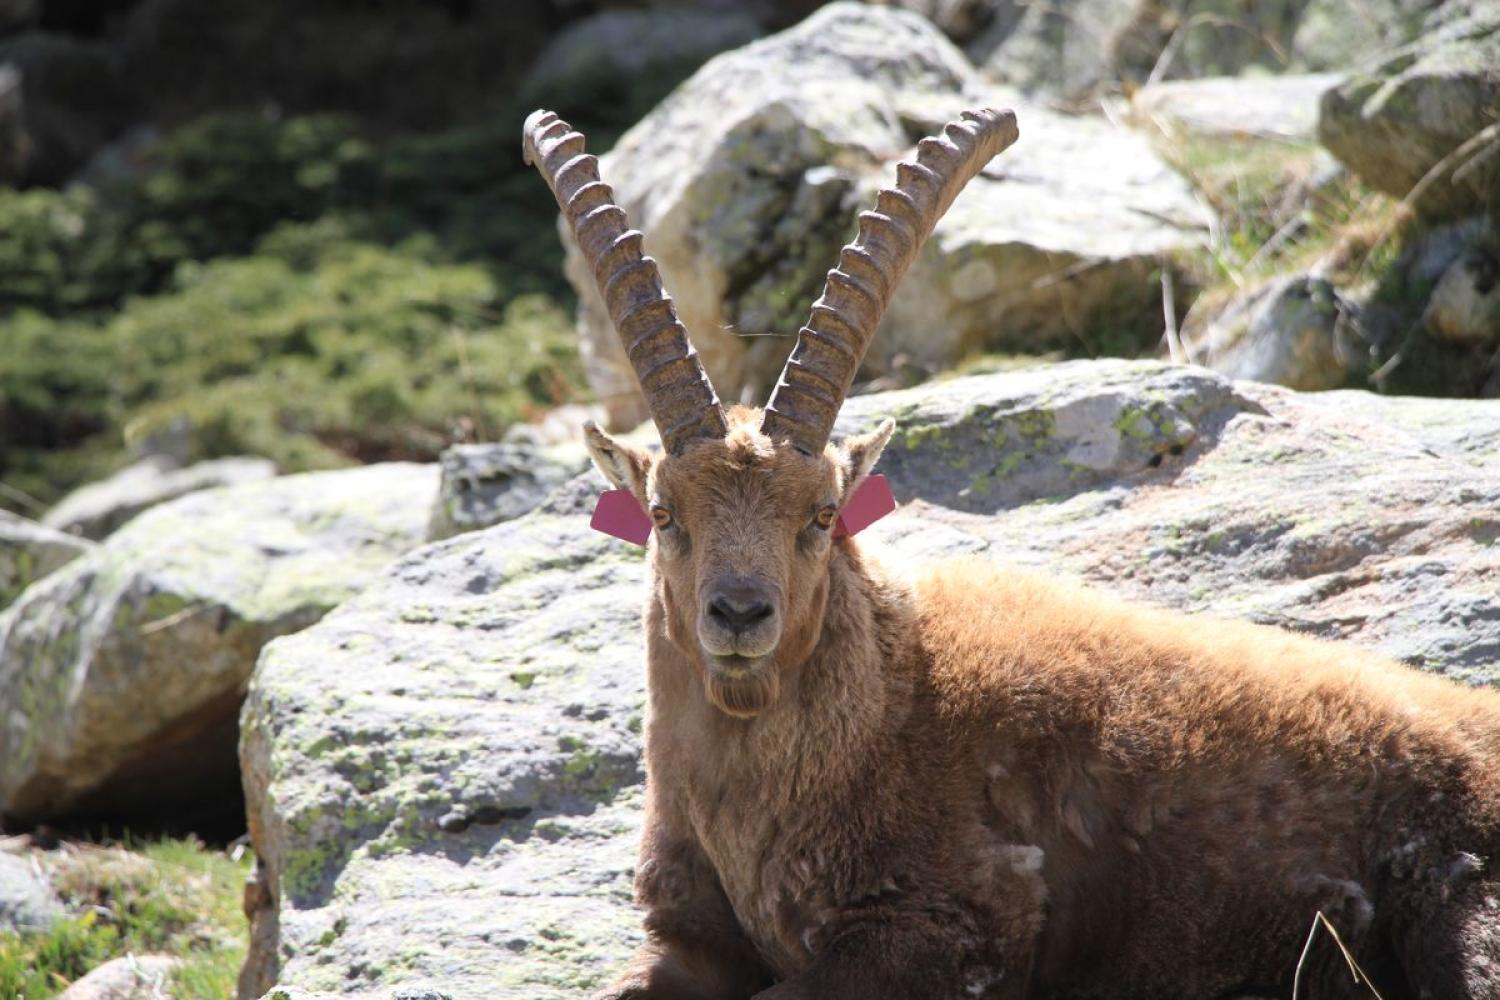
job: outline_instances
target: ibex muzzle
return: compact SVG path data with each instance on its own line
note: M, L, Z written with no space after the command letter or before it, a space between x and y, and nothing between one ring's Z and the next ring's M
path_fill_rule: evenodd
M735 669L745 665L744 661L761 659L774 651L780 632L776 590L765 581L733 573L724 573L717 576L706 589L703 609L699 619L698 632L705 652L718 659L721 667Z

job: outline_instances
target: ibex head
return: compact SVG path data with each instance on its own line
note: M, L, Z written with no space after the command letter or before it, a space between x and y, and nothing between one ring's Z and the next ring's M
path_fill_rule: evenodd
M699 667L709 700L728 714L751 717L775 701L782 676L805 661L821 633L828 595L830 558L838 512L874 465L895 426L889 419L870 434L829 445L834 420L896 286L932 229L966 183L1018 136L1014 114L981 108L919 143L916 158L898 164L896 187L880 191L875 209L861 214L857 239L844 248L764 410L722 408L637 232L632 230L578 133L551 112L535 111L524 124L523 155L542 172L591 267L664 444L660 456L632 447L588 425L587 444L600 471L617 487L632 492L654 522L650 549L670 639Z

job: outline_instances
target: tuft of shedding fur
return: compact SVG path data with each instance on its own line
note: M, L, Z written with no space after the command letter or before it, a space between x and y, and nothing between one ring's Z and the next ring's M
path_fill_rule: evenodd
M874 463L890 428L810 457L762 436L755 410L731 410L729 434L659 459L591 431L590 446L604 473L664 515L650 545L651 585L645 616L648 656L647 805L636 884L649 939L603 997L672 1000L931 998L1200 998L1289 994L1308 927L1321 911L1387 999L1500 997L1500 888L1491 869L1500 856L1500 693L1462 688L1356 649L1259 626L1150 610L1040 576L968 559L895 572L819 528L818 510L841 501ZM753 635L755 656L712 655L725 640L702 609L723 574L754 582L773 610ZM1366 996L1333 946L1314 947L1300 978L1303 999Z

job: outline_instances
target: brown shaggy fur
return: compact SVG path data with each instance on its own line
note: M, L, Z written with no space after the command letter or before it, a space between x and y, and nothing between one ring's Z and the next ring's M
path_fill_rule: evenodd
M1500 694L1462 688L1357 650L1250 625L1152 611L980 561L943 562L911 580L886 573L851 539L835 541L818 524L818 510L842 502L879 455L890 426L812 459L760 436L758 412L734 410L728 439L698 443L679 456L653 459L590 428L589 441L600 469L657 513L646 621L650 712L646 733L648 803L636 882L649 940L604 997L670 1000L933 998L1215 998L1247 993L1287 997L1313 915L1324 912L1386 998L1500 998L1500 890L1488 869L1500 849ZM727 577L768 597L771 612L737 639L717 630L704 606ZM1367 996L1329 939L1314 944L1303 976L1302 999Z

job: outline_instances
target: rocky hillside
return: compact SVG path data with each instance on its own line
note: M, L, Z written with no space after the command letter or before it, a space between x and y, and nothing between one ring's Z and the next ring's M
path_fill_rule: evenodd
M0 832L31 831L0 843L0 985L58 996L87 970L182 1000L226 995L224 923L242 852L212 853L205 878L161 882L179 905L152 909L153 875L110 889L59 883L82 832L187 831L224 844L249 827L248 946L238 997L475 998L578 997L618 963L640 933L628 893L641 805L641 553L587 527L601 479L587 467L576 428L591 415L628 430L645 414L591 280L557 229L555 205L515 152L521 113L544 103L587 130L725 398L762 399L855 216L918 139L972 103L1015 107L1022 135L955 202L898 292L841 420L841 433L899 420L883 462L902 507L860 537L867 549L897 563L968 553L1069 576L1149 604L1268 623L1365 646L1466 683L1500 682L1500 7L1492 0L1168 0L800 2L459 2L353 10L343 3L0 0L0 621ZM151 849L196 867L202 847ZM145 966L106 962L154 949Z

